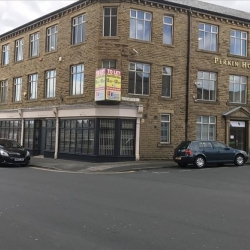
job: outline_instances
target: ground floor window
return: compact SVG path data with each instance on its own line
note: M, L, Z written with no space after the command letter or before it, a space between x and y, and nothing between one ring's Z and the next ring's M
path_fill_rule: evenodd
M72 153L89 154L94 154L94 144L95 120L93 119L79 119L75 120L60 120L60 129L59 148L59 152L68 152Z
M34 140L34 120L25 120L24 127L24 147L27 148L33 148Z
M56 126L56 120L54 119L52 120L46 120L46 134L45 149L48 150L54 151L55 149Z
M135 121L133 120L122 120L121 123L121 127L120 146L120 155L123 156L132 156L134 155L135 135Z
M21 120L14 120L8 121L10 120L6 120L4 121L0 121L0 137L2 138L6 138L15 140L20 143L21 143Z
M168 114L165 114L161 115L161 143L170 143L170 115Z
M199 140L215 140L216 138L216 118L213 116L198 116L196 119L196 139Z

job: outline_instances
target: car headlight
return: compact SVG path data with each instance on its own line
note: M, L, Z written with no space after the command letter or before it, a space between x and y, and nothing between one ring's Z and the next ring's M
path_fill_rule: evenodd
M26 153L26 157L30 156L30 154L28 150Z
M7 152L1 149L0 150L0 155L5 156L7 156L8 158L9 154Z

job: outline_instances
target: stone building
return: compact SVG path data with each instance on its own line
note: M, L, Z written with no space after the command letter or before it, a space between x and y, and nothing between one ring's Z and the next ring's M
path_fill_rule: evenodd
M250 73L249 47L250 14L194 0L118 1L80 0L72 4L10 31L0 36L1 61L0 70L0 137L15 138L35 155L42 155L46 157L101 161L137 160L142 159L171 159L174 147L183 139L211 139L220 141L249 152L250 142L249 79ZM97 101L96 76L104 67L120 74L121 88L116 89L119 97L112 96L115 100L106 99L102 101Z

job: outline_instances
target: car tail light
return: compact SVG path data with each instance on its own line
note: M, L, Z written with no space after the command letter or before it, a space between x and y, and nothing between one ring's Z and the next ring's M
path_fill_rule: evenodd
M186 155L190 156L192 153L193 152L189 149L186 149L185 151Z

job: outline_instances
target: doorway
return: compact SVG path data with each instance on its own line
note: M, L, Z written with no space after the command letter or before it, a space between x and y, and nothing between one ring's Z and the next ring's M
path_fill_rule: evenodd
M230 121L230 131L229 146L233 148L246 151L246 133L245 122L239 121Z

